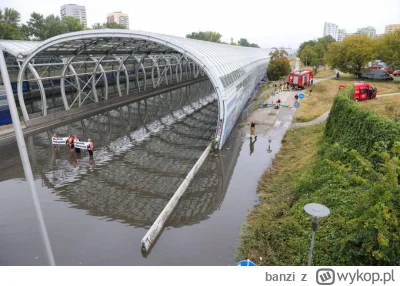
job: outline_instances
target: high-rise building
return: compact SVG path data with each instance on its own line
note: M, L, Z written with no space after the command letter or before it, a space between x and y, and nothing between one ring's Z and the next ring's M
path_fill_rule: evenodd
M386 25L385 28L385 32L383 33L387 34L395 30L400 29L400 24L392 24L390 25Z
M339 29L337 24L325 22L324 26L324 30L323 35L324 37L329 35L333 37L336 40L338 40L338 31Z
M338 36L337 41L342 42L345 37L349 35L346 31L345 29L339 29L338 32Z
M61 7L60 11L61 17L62 19L66 17L71 16L78 19L82 25L83 24L86 28L87 26L87 22L86 11L85 6L81 6L74 4L67 4L62 6Z
M370 26L368 27L366 27L357 29L356 33L354 34L361 35L366 35L371 37L375 37L376 33L376 29Z
M125 26L126 29L129 29L129 17L127 13L118 12L114 12L107 15L107 22L114 22Z

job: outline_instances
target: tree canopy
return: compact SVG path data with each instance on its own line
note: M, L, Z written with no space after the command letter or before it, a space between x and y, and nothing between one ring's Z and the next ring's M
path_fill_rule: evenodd
M0 39L17 40L22 40L26 39L26 37L24 33L24 29L20 22L21 17L19 12L11 8L4 8L4 12L1 8L0 11Z
M68 16L61 20L61 18L52 14L46 17L39 13L33 12L30 19L27 23L27 31L28 35L34 39L39 40L45 40L52 37L62 34L72 32L80 31L85 29L78 19L73 17Z
M222 36L220 33L212 31L207 31L203 32L202 31L198 32L192 32L191 34L187 34L186 37L186 38L195 39L206 41L215 42L220 43L221 41Z
M319 60L317 52L315 51L313 46L309 45L306 45L300 54L300 59L303 64L307 66L315 66L319 65Z
M21 40L44 40L61 34L85 30L88 29L77 18L68 16L62 19L58 16L52 14L45 17L44 15L36 12L34 12L30 15L30 19L27 21L26 25L20 24L20 13L14 9L8 8L4 8L4 11L0 9L0 39ZM93 29L127 29L124 25L112 22L103 24L97 23L93 25Z
M270 61L267 70L267 74L269 79L274 81L279 79L280 78L289 74L291 69L289 61L287 57L288 53L285 50L281 49L282 50L275 49L275 50L269 53L270 57Z
M385 35L383 38L378 40L379 51L381 56L381 57L385 63L393 69L400 69L400 30L396 30L391 33Z
M325 64L325 56L327 51L330 44L335 42L335 40L332 36L328 35L329 36L322 37L315 40L310 40L302 43L299 47L297 54L304 65L309 66L317 66Z
M102 24L98 23L95 23L92 27L93 30L100 29L127 29L124 25L114 22L107 22Z
M258 45L254 43L250 43L246 38L242 38L238 41L238 45L240 46L247 47L254 47L259 48L259 46Z
M378 54L378 41L365 35L352 35L354 36L349 36L344 39L343 42L338 42L330 44L326 56L327 63L333 68L336 68L343 72L352 74L359 75L369 62L375 59Z
M191 34L187 34L186 37L187 38L200 40L226 44L228 44L221 41L222 37L222 34L212 31L207 31L203 32L202 31L198 32L192 32ZM230 45L237 45L247 47L254 47L259 48L259 46L258 45L254 43L250 43L246 38L242 38L236 43L231 37Z
M275 48L275 50L270 52L269 54L270 58L270 62L271 61L275 60L279 58L288 57L288 52L283 49L279 50Z

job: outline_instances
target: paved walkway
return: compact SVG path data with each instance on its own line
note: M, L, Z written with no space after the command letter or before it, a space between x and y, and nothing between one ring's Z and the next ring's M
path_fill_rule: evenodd
M254 121L256 124L256 129L258 134L267 134L271 128L276 124L276 121L279 116L281 110L289 109L285 107L280 107L280 109L275 109L271 107L269 108L261 108L257 109L250 114L248 118L244 122L244 126L245 124L247 130L251 122ZM294 96L296 93L296 91L283 91L271 97L263 103L271 103L269 104L275 103L279 99L281 100L281 104L293 106L294 100Z
M328 118L330 111L327 111L319 117L313 120L308 122L294 123L291 126L291 128L297 128L301 127L314 125L319 124L323 122Z
M400 95L400 92L396 92L398 93L394 93L386 94L378 95L378 98L382 97L391 96L395 96Z
M319 124L323 122L328 118L330 111L327 111L319 117L313 120L308 122L294 123L292 124L291 128L297 128L301 127L314 125ZM383 94L378 96L377 98L384 97L392 96L396 96L400 95L400 92L396 92L398 93Z

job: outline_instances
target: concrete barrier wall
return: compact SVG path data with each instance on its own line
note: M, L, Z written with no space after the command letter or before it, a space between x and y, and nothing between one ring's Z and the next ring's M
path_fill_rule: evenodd
M195 175L202 165L210 152L211 148L211 143L205 150L201 156L186 177L182 183L168 203L143 238L141 242L141 247L143 252L149 252L155 242L160 235L168 219L178 204L180 199L186 191Z

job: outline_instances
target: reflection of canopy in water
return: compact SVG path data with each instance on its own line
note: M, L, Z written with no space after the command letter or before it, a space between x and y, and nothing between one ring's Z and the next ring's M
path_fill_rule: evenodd
M197 130L188 127L178 122L168 130L155 135L148 141L128 152L113 157L114 164L105 165L90 171L85 176L78 174L75 182L54 188L56 192L64 201L72 203L74 207L87 210L92 215L104 216L113 220L120 220L135 226L142 227L150 226L162 210L194 164L209 141L215 122L211 112L216 112L216 106L212 105L193 114L197 118L187 117L185 121L191 120L204 127L208 126L209 133L196 134ZM171 226L178 227L195 223L205 219L217 209L224 198L226 189L221 182L221 164L212 156L201 169L196 178L196 186L185 197L170 222ZM48 184L52 185L51 178L46 178Z
M171 153L171 156L181 157L181 154L189 153L192 150L201 151L208 140L204 141L199 137L195 137L187 151L181 147L181 153L176 155L176 145L187 145L189 141L187 137L191 137L190 132L187 127L183 126L178 132L182 133L186 130L185 137L171 139L161 130L183 118L175 118L171 115L167 115L160 119L160 121L154 121L146 125L137 126L135 130L124 136L116 134L117 139L110 142L102 142L104 147L99 146L100 141L94 140L96 143L96 166L106 165L118 156L122 155L131 150L133 146L137 145L144 140L149 140L148 144L157 146L154 151L161 154L167 151ZM50 165L53 170L44 172L46 177L50 179L52 187L56 188L78 180L82 180L84 175L88 173L88 169L82 168L77 169L66 162L59 168L54 168L48 163L43 164ZM208 126L203 129L210 133L210 123L215 117L216 107L215 105L207 109L203 109L198 112L192 113L196 110L184 107L186 116L190 114L185 120L190 121L194 120L193 116L199 119L206 119L206 122L198 121L197 123L199 127ZM111 121L104 120L100 125L97 136L104 136L104 129L100 126L105 126L112 130L120 124L119 120ZM44 145L42 151L46 153L46 149L51 150L49 143L51 141L45 136L37 136L36 142L35 146ZM214 100L213 95L205 97L202 104L196 104L198 109ZM78 163L89 165L88 159L78 159ZM32 150L30 154L41 152ZM42 155L38 158L46 158L46 155ZM92 139L97 137L90 135ZM212 117L209 116L212 110ZM151 133L154 136L150 139ZM200 143L199 148L195 147ZM123 112L119 114L124 116ZM164 162L158 162L162 165ZM174 111L173 114L179 111Z

